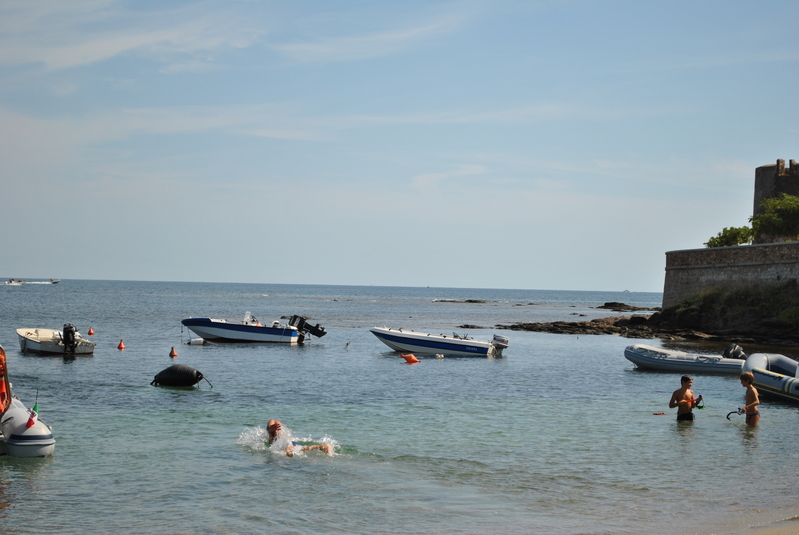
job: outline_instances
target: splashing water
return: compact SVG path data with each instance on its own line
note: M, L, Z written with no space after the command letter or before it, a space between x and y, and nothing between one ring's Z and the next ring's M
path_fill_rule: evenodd
M253 451L268 451L273 454L282 455L286 455L286 449L292 447L293 456L305 456L308 452L301 449L303 446L331 444L335 456L335 451L340 448L338 442L326 435L319 439L314 439L310 437L299 438L294 436L291 429L283 425L281 431L281 433L271 445L268 442L268 432L259 426L245 429L237 439L236 443Z

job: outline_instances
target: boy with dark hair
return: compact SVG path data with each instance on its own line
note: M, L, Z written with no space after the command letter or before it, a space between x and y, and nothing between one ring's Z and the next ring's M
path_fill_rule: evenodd
M688 375L684 375L681 379L681 388L674 392L669 403L670 408L677 407L677 421L694 421L695 417L692 411L693 408L701 398L694 399L694 393L691 389L693 381L692 377Z

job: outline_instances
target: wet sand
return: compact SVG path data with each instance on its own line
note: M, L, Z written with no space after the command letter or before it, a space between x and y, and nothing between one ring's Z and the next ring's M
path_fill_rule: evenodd
M703 533L709 535L799 535L799 516L785 516L781 519L777 519L783 512L776 513L763 511L754 515L753 519L747 523L739 522L717 529L711 529L707 531L703 531L699 530L695 532L696 535ZM765 520L764 517L766 517L775 520ZM797 511L791 511L792 514Z

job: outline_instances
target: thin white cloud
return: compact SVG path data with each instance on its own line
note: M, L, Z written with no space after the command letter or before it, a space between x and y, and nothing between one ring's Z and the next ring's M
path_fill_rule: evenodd
M415 45L422 41L455 31L463 20L461 16L446 16L434 22L418 26L355 37L347 37L327 38L305 42L273 45L275 50L295 60L305 62L338 61L351 61L360 60L383 56Z
M0 132L31 132L32 139L37 139L33 132L41 131L43 139L49 139L52 132L74 132L64 138L64 146L86 145L139 135L192 134L211 131L231 135L306 141L329 141L339 139L344 131L405 125L488 125L529 124L558 119L588 119L613 113L622 115L667 113L663 110L617 110L613 112L598 111L559 103L532 105L474 113L460 111L383 115L314 116L304 107L292 102L266 104L214 106L189 106L150 108L130 108L121 110L101 111L76 117L67 115L51 118L43 118L0 108L0 117L5 116L7 120ZM619 163L598 162L592 172L605 172ZM68 92L73 88L65 86L63 90Z
M447 171L435 173L429 173L412 177L412 182L416 187L425 189L453 179L486 174L488 170L485 165L475 164L461 164Z
M61 70L98 62L126 53L149 55L170 64L172 55L192 55L200 53L207 59L207 52L228 48L241 48L250 46L260 38L261 30L253 29L251 21L231 12L219 11L210 14L202 11L199 6L190 6L179 9L164 8L158 11L134 11L115 1L29 2L13 1L0 3L0 65L10 66L34 64L42 65L48 70ZM180 60L177 65L185 64L185 60Z

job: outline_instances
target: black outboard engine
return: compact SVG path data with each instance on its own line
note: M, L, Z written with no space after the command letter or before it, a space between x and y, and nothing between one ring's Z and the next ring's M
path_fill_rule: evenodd
M725 350L723 354L723 358L741 359L743 360L747 358L747 357L742 348L736 344L732 343Z
M319 325L313 326L307 323L306 318L298 315L293 315L289 322L289 325L295 328L302 334L307 333L317 337L318 338L324 336L327 330Z
M67 353L74 353L77 344L76 339L76 335L77 331L76 327L72 324L68 323L63 326L62 337L63 342Z

